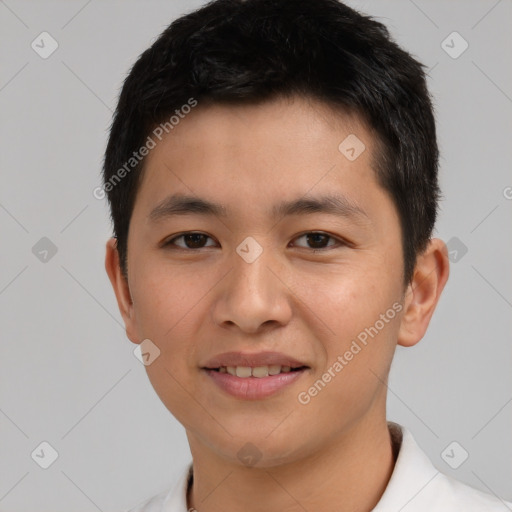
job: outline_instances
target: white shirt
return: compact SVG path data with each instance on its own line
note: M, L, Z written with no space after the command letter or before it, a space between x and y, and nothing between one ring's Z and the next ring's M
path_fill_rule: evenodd
M393 441L399 451L392 475L380 500L372 512L499 512L512 511L512 503L475 489L440 472L433 465L427 456L419 446L408 429L393 422L388 422ZM173 486L142 502L127 512L187 512L187 491L192 472L192 463L189 463Z

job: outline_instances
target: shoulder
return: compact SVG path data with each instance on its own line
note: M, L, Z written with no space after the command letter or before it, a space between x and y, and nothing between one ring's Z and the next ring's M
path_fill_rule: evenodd
M512 503L505 501L498 497L478 490L438 470L417 443L409 430L401 425L392 422L388 422L392 440L398 454L394 469L385 491L373 512L394 512L398 510L405 512L499 512L512 511Z
M464 510L464 512L503 512L508 509L512 511L512 502L507 502L493 495L485 493L470 486L447 475L439 472L435 479L437 484L432 487L431 498L431 503L434 510L457 511Z

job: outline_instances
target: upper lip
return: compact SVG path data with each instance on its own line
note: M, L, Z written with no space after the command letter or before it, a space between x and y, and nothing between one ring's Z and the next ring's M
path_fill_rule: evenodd
M252 367L273 365L288 366L292 368L299 368L307 365L288 355L277 352L266 351L257 353L239 352L227 352L216 356L208 360L202 367L205 368L214 369L225 366L229 366L233 367L238 366Z

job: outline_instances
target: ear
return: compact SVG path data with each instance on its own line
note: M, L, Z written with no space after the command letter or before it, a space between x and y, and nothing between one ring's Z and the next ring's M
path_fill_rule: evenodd
M413 277L406 291L404 309L398 336L398 344L407 347L412 346L419 342L424 336L449 275L449 264L448 253L445 243L439 239L431 239L426 249L417 259Z
M118 251L116 238L110 238L106 244L105 268L115 293L119 309L124 321L126 330L127 337L134 343L138 344L141 342L136 335L136 326L133 303L130 292L128 283L122 274L120 266L120 260Z

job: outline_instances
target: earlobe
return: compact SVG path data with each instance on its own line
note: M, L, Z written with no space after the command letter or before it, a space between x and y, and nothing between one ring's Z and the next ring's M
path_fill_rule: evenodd
M106 244L105 267L107 273L115 294L119 310L125 323L126 333L129 339L134 343L138 343L141 341L135 336L136 328L134 316L133 303L128 283L121 271L119 255L117 248L117 238L110 238Z
M404 311L401 322L398 338L398 344L406 347L415 345L423 338L449 276L449 262L447 248L443 241L439 239L431 239L425 251L418 256L412 280L408 287L404 301Z

